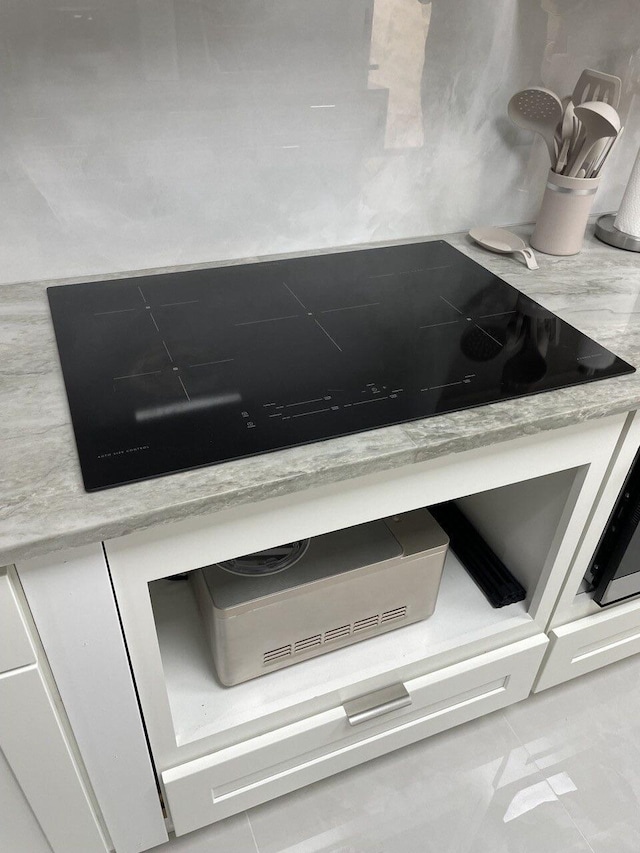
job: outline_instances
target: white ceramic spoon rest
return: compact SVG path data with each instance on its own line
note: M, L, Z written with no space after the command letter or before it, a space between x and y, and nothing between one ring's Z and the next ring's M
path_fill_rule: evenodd
M533 251L522 239L515 234L505 229L494 227L477 227L469 230L469 236L480 245L493 252L507 254L521 254L528 268L534 270L539 268Z

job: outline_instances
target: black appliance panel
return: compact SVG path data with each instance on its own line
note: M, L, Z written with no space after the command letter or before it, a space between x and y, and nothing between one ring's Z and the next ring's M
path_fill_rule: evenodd
M443 241L432 242L48 288L48 293L85 486L89 491L215 463L630 372L635 369Z
M601 606L618 602L640 594L640 452L635 459L595 553L587 574L594 591L594 600Z

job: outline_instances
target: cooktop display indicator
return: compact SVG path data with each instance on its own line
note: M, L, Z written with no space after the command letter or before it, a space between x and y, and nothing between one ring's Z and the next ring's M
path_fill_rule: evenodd
M443 241L431 242L108 281L49 287L48 295L85 486L89 491L553 389L632 372L634 368Z

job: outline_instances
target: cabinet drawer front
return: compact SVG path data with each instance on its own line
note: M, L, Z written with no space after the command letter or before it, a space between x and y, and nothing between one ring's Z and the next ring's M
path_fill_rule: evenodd
M627 657L640 651L640 600L634 600L611 608L569 624L553 629L550 633L550 643L548 652L535 687L537 692Z
M12 582L6 573L0 570L0 673L34 663L36 659L34 650L30 640L26 625L12 586Z
M548 641L545 635L539 634L533 637L409 681L405 685L412 703L354 726L350 725L343 707L338 707L163 772L162 779L176 834L180 835L271 799L385 753L523 699L529 694Z

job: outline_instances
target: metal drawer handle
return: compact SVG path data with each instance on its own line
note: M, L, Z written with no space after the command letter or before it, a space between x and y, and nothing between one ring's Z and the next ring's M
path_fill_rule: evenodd
M373 692L349 701L343 704L347 719L350 725L354 726L411 704L412 700L404 685L400 683Z

